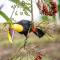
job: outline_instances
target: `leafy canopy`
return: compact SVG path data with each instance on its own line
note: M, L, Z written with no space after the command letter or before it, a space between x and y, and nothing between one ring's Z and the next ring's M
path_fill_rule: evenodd
M28 15L29 15L30 12L31 14L31 4L30 0L27 1L27 0L26 1L25 3L25 1L15 0L8 0L16 4L16 6L22 8L25 14Z

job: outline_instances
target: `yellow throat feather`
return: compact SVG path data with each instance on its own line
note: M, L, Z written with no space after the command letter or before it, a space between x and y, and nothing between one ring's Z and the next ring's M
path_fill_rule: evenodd
M12 29L18 32L22 32L23 30L23 26L19 24L13 24L11 27Z

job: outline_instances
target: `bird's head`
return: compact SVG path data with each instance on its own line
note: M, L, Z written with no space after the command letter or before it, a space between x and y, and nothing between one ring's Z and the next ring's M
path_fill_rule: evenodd
M23 26L19 24L14 24L10 26L8 32L8 39L10 42L11 44L13 39L14 33L14 31L18 32L22 32L23 30Z

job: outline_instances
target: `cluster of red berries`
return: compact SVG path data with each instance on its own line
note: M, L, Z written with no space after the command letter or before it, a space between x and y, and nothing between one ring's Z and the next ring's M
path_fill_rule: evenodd
M44 15L48 15L48 8L46 4L43 4L42 8L42 12Z
M41 6L39 2L38 1L37 5L39 9L42 13L43 15L47 15L51 16L56 15L57 11L58 11L58 7L56 3L57 2L52 2L54 1L50 2L50 5L52 6L48 7L47 4L43 3L42 9L41 10Z
M41 60L43 55L39 52L38 52L34 60Z
M50 10L51 8L51 11L49 11L50 15L55 15L57 13L58 9L58 7L56 3L54 2L50 2L51 6Z

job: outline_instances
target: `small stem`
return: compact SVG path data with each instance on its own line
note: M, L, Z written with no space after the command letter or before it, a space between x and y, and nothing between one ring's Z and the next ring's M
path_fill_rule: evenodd
M16 4L13 10L10 18L12 18L14 11L15 13L16 6Z
M32 0L31 1L31 22L33 22L33 4Z

